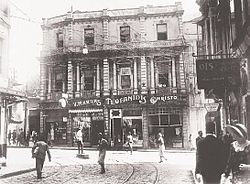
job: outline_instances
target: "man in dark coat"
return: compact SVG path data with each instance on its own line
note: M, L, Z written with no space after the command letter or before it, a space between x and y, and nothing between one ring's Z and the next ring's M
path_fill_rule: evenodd
M36 167L37 175L37 179L41 179L42 177L42 171L46 155L46 151L48 156L49 161L51 161L51 156L48 144L45 141L45 136L41 134L41 135L38 136L38 140L34 145L32 148L32 158L36 158Z
M208 122L206 125L206 137L202 140L200 140L197 146L197 150L196 157L197 157L196 162L196 168L195 172L197 181L198 180L200 180L200 175L201 175L205 184L210 184L208 183L215 184L220 183L220 179L223 172L223 148L222 143L220 140L216 138L215 133L215 124L212 122Z

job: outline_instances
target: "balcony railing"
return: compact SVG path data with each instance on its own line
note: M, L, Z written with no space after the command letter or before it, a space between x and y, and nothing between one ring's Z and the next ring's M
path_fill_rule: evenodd
M89 51L114 50L129 50L133 49L156 48L165 48L176 47L180 47L185 45L185 43L183 39L171 39L173 40L155 41L141 41L135 42L117 43L97 44L92 45L88 45L88 49ZM83 45L76 45L72 46L65 46L61 48L53 49L45 49L41 52L41 56L45 56L61 54L68 53L69 51L71 52L82 53Z
M96 91L94 90L82 90L81 93L81 97L85 98L89 98L97 96L96 95Z

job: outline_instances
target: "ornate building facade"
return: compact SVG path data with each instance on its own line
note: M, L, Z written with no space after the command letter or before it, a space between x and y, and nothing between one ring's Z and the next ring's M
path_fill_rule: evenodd
M124 142L129 131L134 135L135 144L146 148L155 146L155 136L160 131L164 134L166 145L170 147L182 148L187 146L188 142L189 113L188 108L189 104L184 63L184 50L188 47L183 37L183 24L182 20L183 10L180 2L173 5L155 7L151 6L127 9L106 10L86 12L72 11L67 14L45 19L42 26L43 32L43 47L40 59L41 88L40 117L40 132L52 133L57 144L73 145L74 131L83 126L85 143L93 145L97 144L97 132L103 132L114 145ZM63 99L67 101L62 107L59 102ZM87 47L88 53L82 52Z

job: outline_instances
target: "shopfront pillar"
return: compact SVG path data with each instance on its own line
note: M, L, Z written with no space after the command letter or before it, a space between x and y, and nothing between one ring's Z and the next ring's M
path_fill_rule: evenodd
M40 64L40 88L41 90L40 94L40 98L42 101L46 100L46 64L43 60Z
M67 82L68 89L67 87L68 91L67 92L69 96L69 98L72 98L73 96L73 69L72 62L70 61L68 61L68 84Z
M52 87L52 70L49 66L48 69L48 91L47 98L50 99L51 99L51 95L52 89L51 91Z
M117 68L115 60L113 62L113 95L117 95Z
M146 58L145 56L141 56L141 89L142 89L141 93L143 94L147 94L147 69Z
M96 68L96 96L99 97L100 97L100 65L101 64L97 63Z
M155 72L154 61L154 57L150 57L150 64L151 78L151 87L150 88L151 94L155 94Z
M134 61L134 65L133 68L134 66L133 72L134 70L134 94L138 94L138 82L137 77L138 79L137 68L137 61L135 57Z
M80 64L81 63L77 62L76 69L76 85L77 83L76 90L76 94L75 92L76 97L80 97L80 83L81 85L80 76Z
M143 108L142 113L142 117L143 119L142 124L143 122L142 126L143 130L142 129L143 133L143 148L149 148L149 132L148 127L149 129L148 122L148 110L147 108Z
M104 59L103 62L103 73L104 89L104 96L106 96L110 94L109 87L109 66L108 59Z
M175 65L176 67L175 63L176 65L175 57L172 57L172 87L175 88L176 88L176 68Z

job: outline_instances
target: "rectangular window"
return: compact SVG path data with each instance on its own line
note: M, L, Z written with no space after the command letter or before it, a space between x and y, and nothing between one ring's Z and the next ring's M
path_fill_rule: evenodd
M158 87L170 87L171 81L171 62L158 62Z
M158 24L157 27L157 40L167 40L167 24Z
M131 69L128 67L124 67L126 68L121 68L120 74L121 76L121 88L123 89L127 89L131 88Z
M93 45L94 43L94 29L92 28L90 29L84 29L84 43L87 45Z
M61 73L56 73L55 76L55 92L61 92L63 87L63 74Z
M63 33L57 33L57 47L59 48L63 47Z
M123 42L130 42L130 26L121 26L120 29L120 41Z
M93 69L91 70L85 70L84 73L84 90L93 90L94 88L94 73Z

